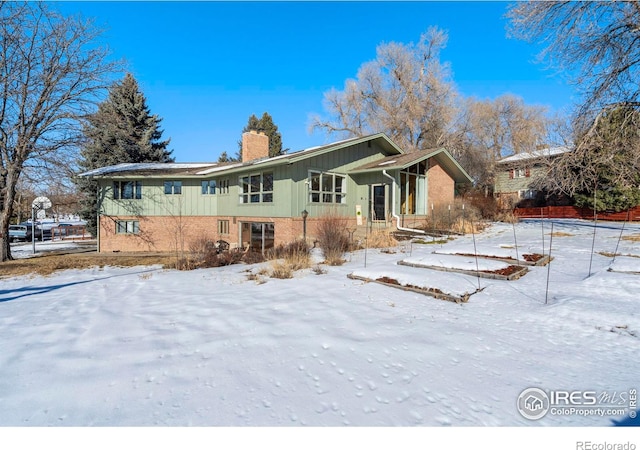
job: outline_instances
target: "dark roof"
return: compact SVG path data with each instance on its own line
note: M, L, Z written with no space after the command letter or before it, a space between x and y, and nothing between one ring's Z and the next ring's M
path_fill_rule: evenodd
M374 172L384 170L394 170L403 169L422 161L431 158L435 158L457 183L472 183L472 179L462 167L457 162L445 148L438 149L430 149L412 152L404 154L390 156L365 164L350 171L350 173L355 173Z
M234 172L255 166L266 167L290 163L364 142L371 141L378 141L382 147L389 153L403 154L404 152L383 133L379 133L374 135L351 138L320 146L308 148L300 151L267 158L263 158L245 162L215 163L185 164L181 163L144 163L136 164L132 163L109 166L81 173L80 176L93 177L116 176L132 176L136 175L155 176L177 175L190 176L205 176L220 172Z

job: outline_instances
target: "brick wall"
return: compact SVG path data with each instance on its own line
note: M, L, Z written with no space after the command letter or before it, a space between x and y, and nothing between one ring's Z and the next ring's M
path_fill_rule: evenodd
M242 162L246 162L261 158L265 158L269 156L269 138L262 132L259 133L253 130L242 134Z
M429 167L427 171L428 194L427 203L427 208L430 212L432 203L436 209L440 205L453 203L455 188L455 182L443 168L433 159L433 158L429 158Z
M286 244L303 237L303 221L302 217L290 218L199 216L173 217L169 216L138 217L128 216L116 217L100 216L100 252L149 252L153 251L162 252L173 252L177 250L183 250L188 251L191 244L202 237L214 241L221 239L230 243L232 248L240 246L244 247L247 242L241 242L240 222L274 223L275 239L274 245ZM135 234L116 234L116 222L119 220L139 221L139 232ZM312 244L316 239L318 222L323 219L308 217L307 222L307 241ZM218 220L227 220L229 225L229 234L218 234ZM348 229L356 229L356 217L344 219ZM362 231L367 230L363 225Z

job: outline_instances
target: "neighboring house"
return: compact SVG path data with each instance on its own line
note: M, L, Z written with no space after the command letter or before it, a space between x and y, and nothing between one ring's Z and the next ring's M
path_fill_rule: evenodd
M494 195L500 207L506 209L510 209L516 206L541 206L545 201L545 193L538 190L537 186L540 181L548 176L550 164L553 159L569 151L569 147L552 147L528 152L518 153L502 159L497 162L495 168L495 178Z
M302 238L305 228L309 239L313 241L316 223L328 214L343 216L350 230L365 232L373 220L382 227L417 226L423 222L431 205L452 203L457 185L471 184L471 179L447 151L443 149L406 153L383 134L354 138L275 157L268 157L268 137L261 133L252 132L243 134L243 162L190 164L170 163L123 164L97 169L80 174L97 180L99 194L98 247L100 252L117 251L165 251L183 248L188 251L190 243L202 237L215 241L221 239L230 243L232 247L252 247L259 251ZM309 215L303 220L303 211Z

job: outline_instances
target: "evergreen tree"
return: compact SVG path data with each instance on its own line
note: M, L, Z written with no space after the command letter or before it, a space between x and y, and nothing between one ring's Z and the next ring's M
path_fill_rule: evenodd
M265 111L259 120L253 113L249 118L247 125L243 128L242 133L243 133L253 130L260 132L264 132L269 138L269 157L272 157L284 154L288 149L282 150L282 137L278 129L277 125L275 125L271 116ZM237 160L242 160L242 141L240 140L238 144L239 146L239 150L237 156Z
M544 187L549 191L574 196L577 206L592 208L599 212L608 210L619 211L628 209L640 204L640 110L635 104L623 103L605 109L598 114L594 120L585 123L576 121L576 144L573 151L565 153L561 158L554 160Z
M583 151L577 151L574 172L581 177L587 177L593 184L575 193L576 206L588 207L599 212L609 210L618 212L640 205L640 157L640 112L635 106L624 104L603 111L595 121L592 127L580 137L579 146Z
M239 160L237 159L229 156L226 151L223 151L220 155L218 159L218 162L222 163L226 163L235 162Z
M99 105L98 111L88 117L83 129L85 140L80 153L79 167L84 171L121 163L173 162L172 151L167 149L170 140L161 140L163 132L160 128L161 118L151 114L144 95L140 90L137 81L128 73L123 80L112 85L107 99ZM82 194L80 216L87 221L87 229L95 236L97 229L97 182L80 176L76 181L79 190Z

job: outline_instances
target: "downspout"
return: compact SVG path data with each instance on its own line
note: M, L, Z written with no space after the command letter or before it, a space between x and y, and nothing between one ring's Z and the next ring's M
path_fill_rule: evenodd
M97 209L96 216L97 214L96 232L97 236L96 237L96 244L97 253L100 253L100 212L101 207L100 194L100 185L99 181L96 181L97 186L96 187L96 193Z
M425 234L425 230L421 230L403 227L400 226L400 217L396 213L396 203L395 199L396 185L396 180L383 169L381 173L392 181L392 206L391 204L392 211L392 215L396 220L397 224L396 227L398 230L411 232Z

